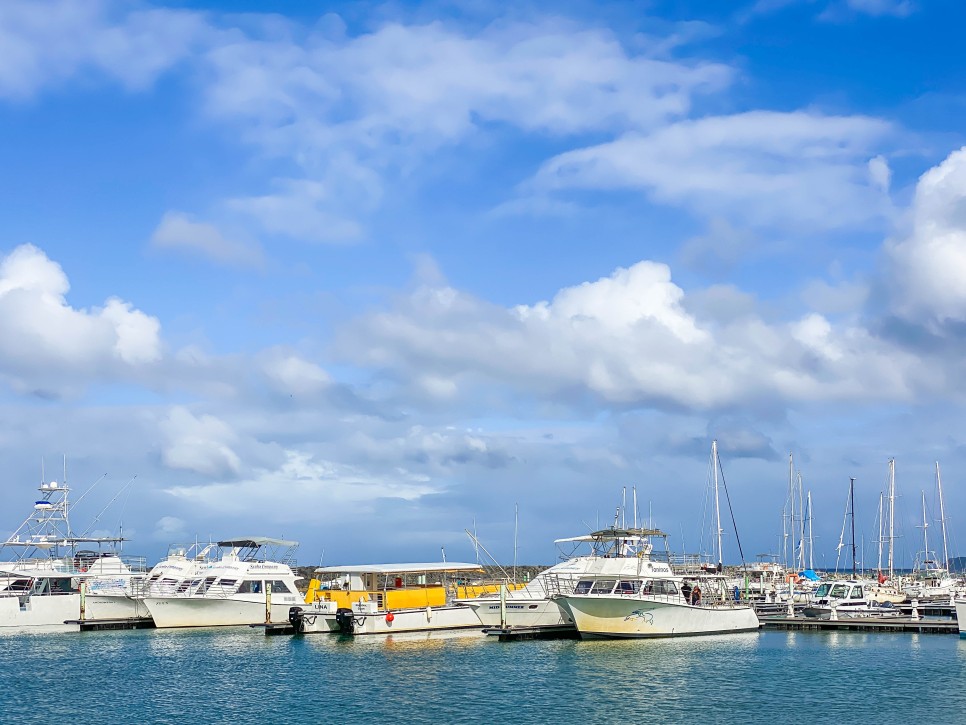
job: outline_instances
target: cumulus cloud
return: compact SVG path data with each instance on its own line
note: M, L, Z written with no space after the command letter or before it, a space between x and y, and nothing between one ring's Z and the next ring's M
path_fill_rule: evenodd
M185 407L175 406L159 424L159 429L164 439L162 451L162 461L167 467L191 471L210 476L237 474L241 468L241 459L232 447L238 444L238 437L232 427L217 417L207 414L197 416Z
M329 374L321 367L296 355L280 349L265 352L262 356L262 368L269 382L278 392L294 395L314 395L327 389L332 381Z
M165 213L150 239L150 244L159 249L184 251L204 256L215 262L245 266L259 266L263 260L261 248L253 242L241 241L227 238L214 224L195 221L187 214L175 211Z
M887 139L893 130L884 121L860 116L836 117L800 112L787 113L756 111L736 115L677 122L648 134L628 133L614 141L563 153L545 163L526 189L538 195L577 189L641 189L658 201L681 205L715 217L768 227L826 228L864 224L883 216L889 207L881 189L882 161L873 164L879 175L875 184L870 182L868 161L870 150Z
M662 407L671 406L706 410L753 404L759 400L785 401L846 400L908 397L912 388L928 375L916 357L895 349L859 325L837 327L820 314L810 313L787 322L770 323L741 303L741 314L700 318L691 310L685 291L672 282L668 266L646 260L601 279L561 290L552 300L508 309L487 304L451 288L422 288L400 302L396 309L363 317L341 333L338 349L358 362L414 378L430 374L444 380L485 380L556 401L587 393L606 405Z
M966 323L966 241L966 146L952 153L941 164L925 173L918 182L911 212L912 228L908 237L892 243L887 248L890 277L888 288L893 312L907 321L925 326L938 333L947 323Z
M0 374L18 391L57 395L82 387L87 383L117 375L128 376L161 360L160 322L156 319L134 308L131 304L115 298L108 299L103 307L88 310L71 308L66 299L70 286L66 275L60 266L31 244L15 248L0 262Z

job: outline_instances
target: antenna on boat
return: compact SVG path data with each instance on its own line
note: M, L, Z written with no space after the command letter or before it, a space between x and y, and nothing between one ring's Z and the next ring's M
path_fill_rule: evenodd
M442 561L445 565L446 562L445 547L441 545L441 549Z
M514 550L513 573L513 583L516 584L517 578L518 536L518 524L519 516L518 518L519 508L518 503L515 503L515 513L514 536Z
M473 536L471 537L474 545L475 554L476 558L476 563L479 564L480 563L479 550L479 544L477 536L477 526L475 516L473 522Z
M635 529L639 528L638 527L638 522L637 499L636 486L634 486L632 490L633 508L633 524Z

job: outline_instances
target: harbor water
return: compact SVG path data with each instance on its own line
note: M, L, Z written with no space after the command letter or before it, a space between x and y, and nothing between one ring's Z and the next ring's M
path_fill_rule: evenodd
M504 643L482 636L405 636L344 638L336 636L266 637L257 629L229 628L194 630L151 630L56 634L7 635L0 637L0 689L5 695L3 722L218 723L516 723L733 722L866 721L877 711L897 722L958 722L966 711L966 641L949 635L842 632L772 632L646 641L533 641Z

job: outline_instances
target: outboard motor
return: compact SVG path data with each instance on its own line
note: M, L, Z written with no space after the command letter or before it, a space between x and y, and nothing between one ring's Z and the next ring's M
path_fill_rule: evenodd
M336 612L336 620L341 634L353 634L354 630L354 614L351 608L338 608Z
M304 630L304 617L303 608L298 606L294 606L289 609L288 619L296 634L301 634Z

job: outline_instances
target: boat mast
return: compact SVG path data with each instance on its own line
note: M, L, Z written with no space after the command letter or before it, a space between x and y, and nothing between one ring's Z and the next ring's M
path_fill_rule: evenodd
M943 540L943 567L946 572L949 571L947 538L946 525L944 513L944 506L939 463L937 460L936 465L936 476L939 498L941 527Z
M814 569L814 550L813 527L813 519L811 497L811 492L809 491L807 495L808 519L808 538L809 546L808 565L809 569Z
M716 524L717 534L717 547L719 571L721 570L723 560L722 549L722 531L720 517L719 486L718 483L718 464L717 441L713 439L712 446L712 459Z
M798 555L799 559L799 571L804 570L805 566L805 520L806 512L804 506L802 476L800 472L796 476L797 488L797 492L799 507L798 506L800 526L799 528L800 534L800 539Z
M784 542L784 565L789 568L793 568L795 555L794 536L794 475L793 456L791 452L789 454L789 476L787 506L787 519L783 516Z
M923 563L929 558L928 539L928 526L925 493L923 489L921 492L923 519L923 534L924 538Z
M856 556L855 533L855 529L854 525L855 521L854 506L854 478L850 477L850 500L851 522L851 536L852 542L851 546L852 552L852 571L853 579L856 579Z
M894 510L895 488L895 458L889 460L889 469L890 473L889 480L889 536L888 559L889 577L890 581L894 581Z
M882 569L882 554L883 532L883 494L880 490L880 495L878 519L878 527L879 531L878 540L878 550L877 571L879 575L881 575Z

